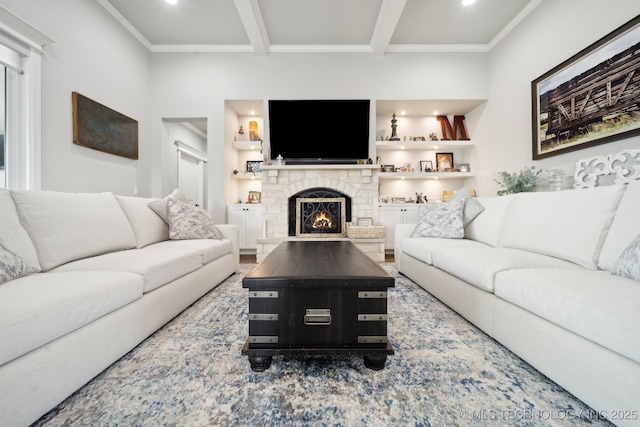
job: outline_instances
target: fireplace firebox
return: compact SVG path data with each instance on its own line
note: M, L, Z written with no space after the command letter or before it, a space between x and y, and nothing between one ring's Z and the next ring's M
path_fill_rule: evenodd
M345 220L345 198L298 198L296 202L297 206L296 225L296 237L346 237Z
M350 221L351 209L351 198L340 192L326 188L314 188L305 190L290 197L289 202L289 235L299 237L346 237L346 223Z

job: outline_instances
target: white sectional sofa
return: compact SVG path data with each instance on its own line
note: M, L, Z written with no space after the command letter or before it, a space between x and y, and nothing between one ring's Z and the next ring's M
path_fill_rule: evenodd
M627 184L552 192L523 193L500 197L483 197L475 199L485 208L466 228L462 239L412 237L416 224L397 225L395 231L395 260L398 270L502 344L594 409L594 416L604 416L617 425L640 425L640 281L610 273L622 252L638 239L640 232L640 181ZM632 261L640 264L640 256L636 252Z
M17 273L22 276L0 284L0 426L28 426L237 270L239 262L238 231L236 226L221 224L215 226L222 239L200 238L169 240L170 226L147 205L152 201L166 206L169 200L117 196L109 193L83 194L42 191L0 191L0 262L4 263L4 273Z

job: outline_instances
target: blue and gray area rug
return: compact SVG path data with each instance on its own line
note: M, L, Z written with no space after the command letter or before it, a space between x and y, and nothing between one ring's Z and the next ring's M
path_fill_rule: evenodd
M262 373L253 372L241 349L248 332L247 291L241 287L241 279L254 265L242 264L239 271L38 421L37 426L409 426L492 425L547 426L609 425L606 421L598 419L588 407L456 314L404 276L398 274L393 263L382 264L396 279L396 287L389 292L389 335L395 350L382 371L365 369L361 357L325 357L291 358L275 357L270 368Z

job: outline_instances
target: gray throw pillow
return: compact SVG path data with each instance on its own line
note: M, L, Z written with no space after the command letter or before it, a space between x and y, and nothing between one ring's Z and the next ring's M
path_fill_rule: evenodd
M11 251L0 244L0 284L10 281L29 274L39 272L38 268L30 265L23 259Z
M632 279L640 282L640 235L638 235L625 249L615 263L612 270L612 274Z
M463 238L464 234L462 215L465 199L461 198L443 203L432 203L422 204L420 207L417 225L411 236L412 237Z
M148 203L148 206L168 224L169 224L168 211L168 199L174 199L179 200L186 203L189 203L189 199L185 196L176 188L172 193L165 197L165 198Z
M169 230L169 239L174 240L199 239L211 239L222 240L222 236L216 227L213 220L210 215L206 210L182 201L170 198L168 202Z
M484 207L474 198L469 194L469 190L465 187L461 189L456 191L453 195L449 200L449 202L456 199L461 199L461 198L465 200L463 211L463 226L466 228L468 224L472 222L483 210L484 212Z

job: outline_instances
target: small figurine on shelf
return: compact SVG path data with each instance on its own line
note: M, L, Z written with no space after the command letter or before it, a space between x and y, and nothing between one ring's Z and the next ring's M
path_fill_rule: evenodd
M282 165L283 163L283 159L284 159L280 153L276 158L277 162L277 165Z
M430 140L435 141L439 140L437 135L436 132L433 132L429 134Z
M391 126L392 130L392 134L390 139L388 140L393 141L399 141L400 139L401 138L397 136L397 121L395 113L393 115L392 113L392 118L391 122L392 124Z
M422 194L423 193L417 193L416 191L416 203L418 204L422 204L427 203L427 197Z

